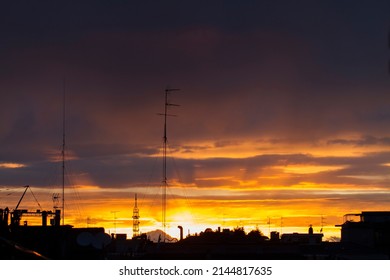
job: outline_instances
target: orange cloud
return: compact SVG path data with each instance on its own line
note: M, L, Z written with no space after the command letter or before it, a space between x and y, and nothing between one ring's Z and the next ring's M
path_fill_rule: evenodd
M26 164L16 163L6 162L2 162L4 163L0 163L0 168L10 169L14 169L26 167L27 166Z

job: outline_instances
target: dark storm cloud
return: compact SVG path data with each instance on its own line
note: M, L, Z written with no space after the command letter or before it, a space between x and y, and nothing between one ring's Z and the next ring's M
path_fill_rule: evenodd
M236 1L76 1L14 1L0 4L0 56L2 63L0 74L0 161L26 163L27 167L20 169L1 169L3 184L46 184L39 181L40 174L50 166L48 151L60 151L62 132L62 95L64 77L67 96L67 149L78 158L73 163L78 172L89 174L91 180L106 187L142 184L155 159L139 156L156 154L162 135L162 119L155 115L163 110L163 89L168 85L181 88L182 92L172 96L172 101L181 105L172 112L180 117L169 120L169 137L175 138L173 149L195 154L209 147L191 144L200 140L210 140L217 149L237 145L244 139L281 139L285 142L306 143L330 138L328 144L369 145L387 145L388 139L385 130L390 124L389 111L388 79L386 69L388 54L386 38L389 4L341 1L300 1L296 2ZM288 185L309 179L321 183L364 182L360 179L344 177L365 172L376 175L384 174L386 167L378 167L381 162L373 160L372 165L348 158L317 158L304 154L260 156L243 159L176 160L183 169L182 177L185 182L194 183L199 171L219 177L229 171L244 170L241 179L248 179L271 167L283 164L350 164L351 167L321 175L291 175ZM359 141L338 137L346 130L363 136ZM238 182L226 181L199 183L238 186ZM130 155L125 161L120 155Z

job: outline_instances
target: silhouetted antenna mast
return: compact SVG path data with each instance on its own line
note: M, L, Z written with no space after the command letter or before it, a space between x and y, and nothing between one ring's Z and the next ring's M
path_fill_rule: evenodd
M53 193L52 195L53 207L56 211L59 207L59 200L60 196L59 193Z
M390 50L390 29L389 27L388 34L388 47ZM388 71L390 74L390 60L388 60Z
M175 116L177 115L168 114L168 108L171 106L179 106L178 104L174 104L169 102L169 97L168 99L169 94L173 92L173 91L177 91L180 89L176 89L168 88L165 91L165 102L164 113L162 114L158 114L164 116L164 124L163 147L163 177L162 184L163 182L162 201L162 225L164 233L163 234L163 240L161 241L165 242L166 234L166 215L167 193L167 182L168 184L167 177L167 132L167 117L170 116Z
M325 224L324 221L326 218L323 217L323 215L321 215L321 227L320 231L322 234L324 225Z
M132 215L133 221L133 238L139 236L139 224L140 224L139 220L140 216L139 215L139 211L137 203L137 194L135 194L135 204L133 210L133 217Z
M283 217L281 217L280 219L281 231L281 235L283 231Z
M111 212L114 216L114 227L115 233L116 235L117 221L117 217L116 213L121 212L119 211L111 211Z
M62 223L64 226L65 216L65 84L66 86L65 81L64 79L63 88L63 133L62 152Z
M270 217L266 217L268 218L267 225L268 223L269 235L270 237L271 233L271 221Z

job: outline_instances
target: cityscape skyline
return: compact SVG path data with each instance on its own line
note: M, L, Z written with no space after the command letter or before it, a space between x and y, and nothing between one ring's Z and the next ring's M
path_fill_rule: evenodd
M244 227L249 230L259 227L267 236L269 230L306 231L311 223L317 232L323 225L325 237L330 238L340 230L333 225L342 223L344 213L389 210L390 184L390 105L388 63L389 55L388 41L390 4L385 2L309 1L268 3L262 1L224 2L185 1L129 2L63 1L56 3L2 3L0 29L3 35L0 41L0 56L3 66L0 72L0 201L1 207L15 207L26 185L30 185L43 207L53 207L52 194L61 192L62 93L66 92L66 186L65 222L70 224L104 226L108 231L131 229L134 194L138 194L141 232L161 227L161 203L163 119L156 114L164 112L164 90L169 87L182 89L170 97L170 101L181 105L171 111L178 116L168 121L168 193L167 220L170 235L178 234L177 224L194 233L209 227ZM24 206L36 207L36 203L27 192Z

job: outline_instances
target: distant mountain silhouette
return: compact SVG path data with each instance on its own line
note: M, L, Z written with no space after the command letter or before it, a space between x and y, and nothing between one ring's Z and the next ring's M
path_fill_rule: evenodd
M148 239L154 242L158 242L160 238L160 241L162 241L164 235L164 231L158 229L153 231L145 233L147 235ZM177 240L177 239L165 233L165 241L168 242L176 242Z

